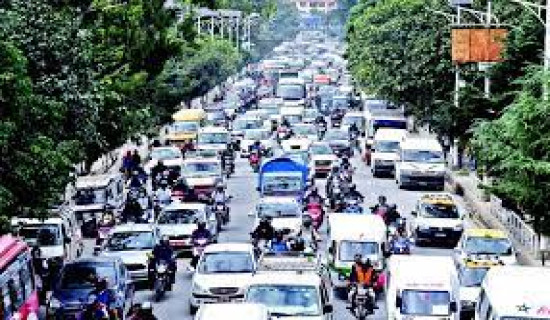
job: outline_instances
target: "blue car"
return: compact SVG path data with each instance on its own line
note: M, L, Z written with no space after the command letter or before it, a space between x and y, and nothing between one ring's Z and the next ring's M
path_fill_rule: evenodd
M47 314L49 319L76 319L78 315L85 307L89 296L95 288L94 283L94 279L107 279L108 285L113 294L114 302L109 306L111 310L117 310L119 314L126 314L129 310L132 304L135 289L128 272L121 259L117 257L93 257L89 258L81 258L66 264L63 268L57 281L54 286L51 298L47 306Z

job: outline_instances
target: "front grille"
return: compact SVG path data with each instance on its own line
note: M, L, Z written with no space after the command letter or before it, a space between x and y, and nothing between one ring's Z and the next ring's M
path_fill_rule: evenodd
M146 269L146 266L138 263L139 264L126 264L126 267L128 271L136 271Z
M231 287L220 287L216 288L211 288L210 291L212 294L217 295L231 295L236 294L239 290L239 288Z
M329 160L317 160L316 162L315 160L315 165L318 166L330 166L332 162Z
M435 227L431 227L428 229L432 232L441 232L450 233L454 230L451 228L441 228Z
M190 235L174 235L169 237L169 240L185 240L190 238Z

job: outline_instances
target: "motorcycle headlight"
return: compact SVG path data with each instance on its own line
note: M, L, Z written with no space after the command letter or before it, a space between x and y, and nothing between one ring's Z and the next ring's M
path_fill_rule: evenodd
M205 288L201 286L195 282L194 282L192 286L192 292L196 294L206 294L210 292Z
M62 307L62 303L57 299L58 298L52 297L49 302L49 309L54 310L58 309Z
M157 266L156 271L158 273L162 274L166 272L167 270L167 266L163 264L161 264Z

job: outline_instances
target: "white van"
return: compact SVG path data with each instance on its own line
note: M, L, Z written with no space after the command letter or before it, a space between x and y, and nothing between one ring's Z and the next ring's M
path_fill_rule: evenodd
M375 133L373 143L371 150L372 153L371 158L371 170L374 177L376 177L381 174L395 174L395 162L400 158L398 153L402 140L403 142L407 135L407 130L403 129L396 129L382 128Z
M71 261L79 257L83 251L83 242L81 232L74 217L71 214L65 215L59 214L45 219L25 218L13 218L11 222L13 228L16 234L32 247L36 246L40 249L41 257L52 267L52 262L55 266L60 267L66 262Z
M244 319L251 320L271 320L268 310L263 304L247 303L225 303L221 304L208 304L201 306L194 320L240 320Z
M480 294L475 312L475 320L526 320L531 319L535 320L550 319L550 288L548 285L550 282L550 269L543 267L509 266L497 266L490 269L487 273L483 281Z
M440 190L444 190L445 170L445 161L442 147L436 139L408 138L400 143L399 156L399 161L396 162L395 169L395 178L399 188L403 188L416 186L425 187L432 187Z
M460 320L460 287L455 267L451 257L437 256L395 255L390 258L386 286L388 319L397 320L412 319L447 319Z
M384 252L387 247L387 228L382 218L377 215L357 215L342 213L331 213L328 217L328 263L334 290L338 292L347 287L347 283L354 260L354 256L359 253L365 258L369 258L373 264L376 270L381 271L384 267Z

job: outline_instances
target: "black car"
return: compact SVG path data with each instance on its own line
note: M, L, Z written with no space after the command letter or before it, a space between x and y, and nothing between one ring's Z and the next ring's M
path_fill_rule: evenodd
M85 307L89 297L94 292L96 279L106 279L114 301L110 306L110 310L116 310L120 314L126 314L131 306L133 299L135 290L129 273L120 258L116 257L93 257L89 258L81 258L66 264L63 268L57 281L54 286L50 300L47 306L48 319L66 319L77 318L79 314Z

